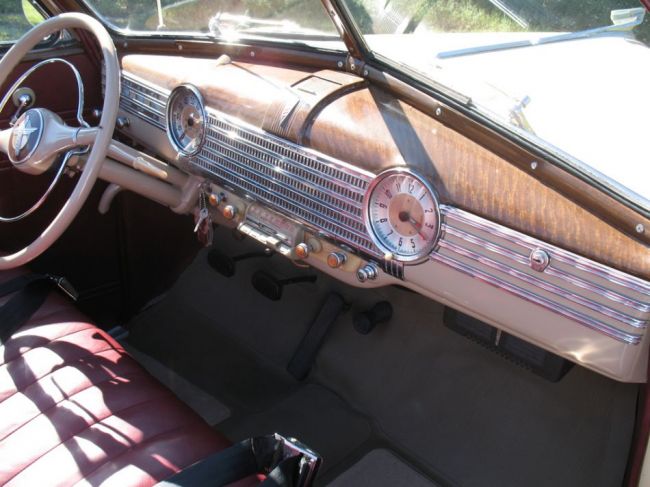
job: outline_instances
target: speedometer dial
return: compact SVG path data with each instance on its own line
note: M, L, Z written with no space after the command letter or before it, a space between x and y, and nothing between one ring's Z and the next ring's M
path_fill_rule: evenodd
M381 250L395 259L406 262L414 262L426 258L433 249L438 238L440 222L438 200L432 187L421 177L406 169L392 169L377 176L369 188L365 203L365 214L366 224L375 243Z
M178 152L186 156L194 155L200 150L205 134L206 114L202 98L198 90L190 85L181 85L174 89L169 98L167 108L167 130L170 140Z

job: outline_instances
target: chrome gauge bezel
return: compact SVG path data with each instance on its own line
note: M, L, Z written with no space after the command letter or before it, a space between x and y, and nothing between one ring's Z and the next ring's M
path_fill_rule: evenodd
M168 98L166 108L166 130L167 136L174 149L182 156L189 157L196 155L202 148L205 140L208 122L204 100L200 92L194 85L188 84L181 84L174 88L171 92ZM199 108L203 124L200 140L193 151L189 151L183 148L178 140L177 141L172 127L171 114L172 108L175 101L179 94L183 90L189 90L195 96L199 103Z
M427 260L435 248L440 237L441 229L441 215L439 199L436 191L431 183L424 177L418 173L408 168L403 167L387 169L378 174L370 183L364 196L363 205L363 218L368 234L373 242L385 255L390 254L392 259L399 262L410 265L418 264ZM434 237L419 253L412 255L404 255L393 252L395 251L384 244L381 238L378 236L373 223L370 217L370 205L372 201L373 193L379 184L387 178L396 175L407 175L416 179L424 186L431 195L434 205L434 212L436 219L436 227L434 231Z

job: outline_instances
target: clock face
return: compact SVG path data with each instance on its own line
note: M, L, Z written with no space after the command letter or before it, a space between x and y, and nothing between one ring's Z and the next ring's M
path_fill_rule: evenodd
M376 245L383 251L397 260L409 262L425 259L433 249L438 238L440 221L437 197L431 187L424 179L409 171L396 169L380 174L370 187L366 202L366 224Z

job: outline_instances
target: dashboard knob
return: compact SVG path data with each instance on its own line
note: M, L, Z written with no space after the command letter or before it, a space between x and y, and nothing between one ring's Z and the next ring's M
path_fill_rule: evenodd
M312 250L309 244L303 242L295 246L294 250L294 254L296 258L301 259L305 259L309 257L310 253Z
M208 200L211 206L217 206L221 203L222 199L223 199L221 195L216 193L210 193L208 197Z
M538 272L543 272L548 266L550 262L550 256L546 251L542 249L536 248L531 253L529 258L530 266L532 269Z
M122 129L126 128L130 126L130 119L126 117L122 116L121 116L116 119L116 124L115 124L118 129Z
M231 220L235 218L237 214L237 208L232 205L228 205L223 208L222 213L225 218L229 220Z
M357 277L360 282L365 282L369 280L375 280L378 276L378 268L373 264L369 263L357 269Z
M338 268L342 266L346 262L347 258L346 254L339 252L331 252L327 258L327 264L332 268Z

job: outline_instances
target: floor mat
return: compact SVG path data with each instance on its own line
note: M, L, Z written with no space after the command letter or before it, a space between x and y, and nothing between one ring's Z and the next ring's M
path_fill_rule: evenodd
M231 438L242 439L263 434L277 432L285 436L298 438L321 456L324 460L322 468L323 472L335 465L363 444L371 434L371 427L365 418L355 413L337 396L323 387L315 385L305 385L304 387L266 411L245 417L229 420L220 425L219 429Z
M353 448L356 452L330 473L334 476L377 446L360 446L369 433L360 418L368 418L381 444L417 465L420 471L444 484L467 486L546 486L589 487L621 485L633 430L638 385L616 382L577 366L560 383L549 383L447 329L442 322L443 306L422 296L395 287L372 290L350 288L319 274L317 284L287 286L282 301L272 302L259 295L249 284L252 271L263 268L282 278L313 271L298 269L280 258L237 262L237 275L229 279L219 275L207 265L205 251L199 255L162 302L137 317L131 325L131 342L224 403L231 411L231 417L222 424L236 440L258 429L285 429L325 455L328 469ZM286 373L285 366L328 292L340 292L352 308L335 323L320 353L308 387L296 382ZM368 335L358 335L351 324L354 314L383 299L393 303L394 318ZM234 242L218 234L217 241L230 256L256 249L245 242ZM341 455L334 451L341 435Z
M367 454L358 462L327 485L331 487L422 487L437 487L434 483L418 472L414 470L390 451L383 449L376 449Z

